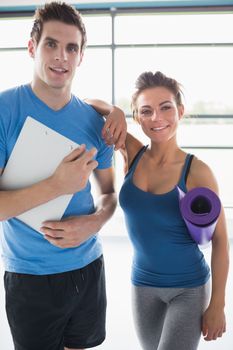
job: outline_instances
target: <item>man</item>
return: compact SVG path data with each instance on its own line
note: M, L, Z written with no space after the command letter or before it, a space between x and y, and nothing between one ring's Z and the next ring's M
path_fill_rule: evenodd
M102 248L97 233L103 225L112 215L116 205L111 162L113 149L105 144L101 136L104 121L91 107L71 94L71 85L76 69L81 63L86 42L86 32L79 13L68 4L52 2L37 10L27 50L34 61L34 75L31 83L0 93L0 167L2 172L5 166L27 116L30 116L81 145L62 161L52 176L27 188L10 191L0 191L0 219L3 223L2 244L5 269L6 311L14 343L15 350L46 350L83 349L97 346L102 343L105 337L105 323L106 301L104 267ZM54 222L50 221L42 223L41 230L44 236L14 217L28 210L64 194L74 194L61 221ZM90 190L89 176L93 170L101 193L95 209Z

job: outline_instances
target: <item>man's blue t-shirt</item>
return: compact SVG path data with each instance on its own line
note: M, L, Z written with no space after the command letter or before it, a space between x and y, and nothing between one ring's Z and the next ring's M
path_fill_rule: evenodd
M11 153L27 116L30 116L52 129L79 144L85 144L88 150L94 146L97 150L96 160L98 161L98 169L103 169L111 167L112 161L113 148L106 145L101 136L101 132L104 121L94 109L76 97L72 95L70 102L57 112L50 108L38 98L36 96L29 85L23 85L18 87L5 91L0 94L0 168L4 168ZM81 268L92 262L102 254L102 247L97 233L83 243L78 247L61 249L52 245L38 232L34 230L16 218L13 218L6 221L2 222L2 232L0 233L2 245L2 255L6 271L30 274L38 274L40 275L58 273ZM71 216L88 215L95 211L90 182L88 182L87 186L81 191L74 194L64 214L63 218Z

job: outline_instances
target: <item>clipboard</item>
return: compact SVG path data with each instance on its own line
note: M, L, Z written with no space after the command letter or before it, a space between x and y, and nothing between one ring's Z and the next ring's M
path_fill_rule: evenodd
M47 178L52 175L57 167L64 157L68 155L71 151L80 145L74 142L31 117L29 115L25 121L8 161L0 178L0 188L4 190L14 190L27 187ZM15 217L42 234L39 230L43 221L48 220L60 220L64 213L72 197L72 194L67 194L56 198L44 204L38 206Z

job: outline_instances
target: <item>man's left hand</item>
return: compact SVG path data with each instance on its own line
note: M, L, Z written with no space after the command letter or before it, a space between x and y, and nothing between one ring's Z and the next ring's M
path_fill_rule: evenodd
M94 213L90 215L85 215L74 217L70 217L65 219L61 221L48 221L44 222L40 230L44 233L44 238L48 240L52 244L60 248L67 248L76 247L80 245L98 231Z

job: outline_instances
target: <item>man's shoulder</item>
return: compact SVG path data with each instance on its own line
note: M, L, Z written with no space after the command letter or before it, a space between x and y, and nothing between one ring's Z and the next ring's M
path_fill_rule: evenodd
M100 114L89 104L85 102L85 99L78 98L77 96L73 95L73 102L76 107L81 109L83 113L84 113L91 118L96 118L96 122L97 121L101 123L102 122L102 118L100 118Z
M0 102L8 104L8 103L12 103L12 100L17 97L23 94L24 89L25 91L26 85L19 85L21 86L17 86L1 91L0 92Z
M13 116L18 117L18 112L16 112L16 110L18 111L19 106L21 106L27 104L27 102L25 93L26 89L26 85L20 85L22 86L17 86L0 92L0 120L1 124L4 124L8 126L8 128L11 123L12 119Z

